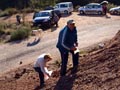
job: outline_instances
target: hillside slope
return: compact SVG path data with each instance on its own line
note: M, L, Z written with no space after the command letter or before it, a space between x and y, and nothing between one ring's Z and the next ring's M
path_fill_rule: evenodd
M48 80L46 82L46 86L41 90L120 90L120 69L120 31L119 31L114 38L107 42L103 48L97 50L92 52L85 56L80 58L79 66L78 70L75 74L71 74L69 69L67 75L63 77L59 77L59 73L57 72ZM21 68L19 68L15 71L12 71L0 78L0 90L34 90L35 86L39 84L38 75L36 74L32 68L32 65L28 65Z

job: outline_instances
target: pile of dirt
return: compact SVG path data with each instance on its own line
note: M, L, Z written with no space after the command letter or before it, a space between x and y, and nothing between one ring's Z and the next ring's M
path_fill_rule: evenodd
M46 86L41 90L120 90L120 69L120 31L119 31L114 38L107 42L104 47L92 52L87 55L85 55L82 57L80 57L78 70L76 73L72 74L71 75L71 71L69 68L67 75L63 77L60 77L59 75L59 71L56 71L52 77L48 80L46 82ZM21 68L19 68L15 71L12 71L0 78L0 90L34 90L34 89L38 84L39 86L39 81L38 74L33 71L32 64L30 65L28 65Z

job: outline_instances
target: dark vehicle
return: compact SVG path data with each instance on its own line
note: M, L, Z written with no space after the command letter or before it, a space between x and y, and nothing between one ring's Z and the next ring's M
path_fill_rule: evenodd
M51 27L51 26L56 24L56 26L59 20L59 17L55 14L53 10L44 10L46 11L42 11L35 13L35 14L33 18L33 26L40 26Z
M61 12L58 10L54 10L54 8L50 6L47 7L43 10L52 10L57 14L60 19L61 17Z
M54 10L54 11L58 16L60 19L61 17L62 16L60 11L58 10Z

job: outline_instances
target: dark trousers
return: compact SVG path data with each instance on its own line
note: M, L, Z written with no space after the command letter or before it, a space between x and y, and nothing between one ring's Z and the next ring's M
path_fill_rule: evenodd
M64 52L63 52L59 50L61 55L62 62L61 67L60 75L63 76L66 74L67 65L69 52ZM79 54L79 53L74 54L73 50L72 52L71 50L70 53L72 53L72 58L73 64L73 68L78 66Z
M44 84L44 75L40 68L41 67L34 67L35 71L39 73L40 85Z

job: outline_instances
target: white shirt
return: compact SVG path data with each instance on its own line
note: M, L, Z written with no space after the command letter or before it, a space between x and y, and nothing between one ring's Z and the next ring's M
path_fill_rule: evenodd
M43 55L40 55L34 64L34 67L40 67L42 72L45 74L47 74L47 73L45 69L46 67L45 68L46 64L44 57L46 54L41 54Z

